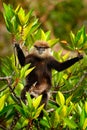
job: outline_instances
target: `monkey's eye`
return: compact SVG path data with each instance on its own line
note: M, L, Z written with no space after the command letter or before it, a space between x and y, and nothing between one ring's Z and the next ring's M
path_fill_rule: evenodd
M46 49L48 49L48 47L41 47L33 46L38 50L42 49L44 51Z
M46 49L48 48L46 47L39 47L35 46L36 50L37 49L40 54L42 54L45 50Z

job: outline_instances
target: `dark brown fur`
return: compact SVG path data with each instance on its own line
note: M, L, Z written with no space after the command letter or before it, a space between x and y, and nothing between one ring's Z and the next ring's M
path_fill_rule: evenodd
M26 85L22 91L21 94L21 99L24 100L25 100L25 95L28 90L33 97L37 96L41 94L43 95L42 102L42 103L44 102L46 104L48 97L48 93L51 88L52 84L51 82L52 78L52 69L54 69L58 71L61 71L66 69L71 66L78 61L84 57L80 56L74 58L61 63L57 61L54 57L49 54L47 56L46 54L42 56L40 55L39 54L37 50L37 53L35 52L36 50L31 53L27 56L25 57L22 50L19 46L18 44L14 45L16 46L18 58L19 60L19 64L20 62L21 66L23 66L28 63L31 63L31 66L29 67L35 67L31 73L26 77ZM48 47L47 50L49 47L49 46L44 44L44 42L41 44L37 42L37 43L34 45L38 47L38 45L43 48L43 46L46 47L44 46Z

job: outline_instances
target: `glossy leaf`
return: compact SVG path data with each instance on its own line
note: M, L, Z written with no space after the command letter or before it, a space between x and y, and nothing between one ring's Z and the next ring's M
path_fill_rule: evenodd
M2 95L4 96L0 97L0 112L4 107L6 97L6 95Z
M73 120L68 118L64 118L64 121L69 128L74 129L76 130L77 126L77 125Z
M27 91L26 95L28 103L28 107L31 109L33 107L32 100L29 93Z
M85 111L83 107L80 117L80 127L82 128L84 124L85 120L85 116L86 118L85 113Z
M60 116L57 111L57 110L53 112L51 119L51 124L53 128L56 128L57 126L60 122Z
M35 119L39 116L41 112L44 107L44 104L42 105L37 109L34 117L33 118Z
M58 43L59 39L51 39L53 40L48 40L49 46L52 47L57 43Z
M63 95L59 90L56 96L56 102L57 102L59 106L63 106L65 103L65 99Z
M83 125L83 130L85 130L87 127L87 119L86 117Z
M42 127L45 127L50 128L50 127L49 123L47 119L42 119L41 121L40 119L40 124L44 126Z
M29 67L31 65L29 64L26 65L21 69L20 74L20 78L24 78L25 77L25 73ZM26 72L26 74L27 74L27 73Z
M68 106L70 103L73 96L72 94L71 96L69 96L66 100L66 105Z
M25 72L25 78L28 74L29 76L29 73L36 67L33 67L29 69Z
M40 103L42 99L42 95L39 96L35 99L34 97L33 101L33 105L36 110L40 104Z
M70 44L73 49L75 48L75 44L74 46L75 42L75 36L73 32L71 30L70 34L71 42L73 43Z
M85 111L87 115L87 101L85 101Z

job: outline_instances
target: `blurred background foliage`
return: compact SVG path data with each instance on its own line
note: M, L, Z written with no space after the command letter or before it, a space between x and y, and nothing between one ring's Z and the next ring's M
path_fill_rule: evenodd
M87 71L87 57L85 54L87 54L87 35L86 30L87 16L86 18L87 13L86 8L87 4L86 0L53 0L55 1L47 0L48 1L40 0L32 0L34 1L26 0L27 1L21 0L17 0L19 1L13 0L2 0L0 4L0 30L1 28L0 35L0 75L4 77L0 77L0 121L1 129L3 125L3 130L13 130L12 126L15 127L15 130L21 129L26 130L27 126L32 126L32 129L36 130L40 130L57 129L65 130L70 129L68 130L76 129L87 130ZM52 82L53 86L51 91L52 95L49 101L48 105L48 109L53 108L54 112L49 112L44 110L44 116L40 121L38 117L43 107L43 106L38 107L41 100L41 96L35 99L34 100L30 98L29 94L27 94L27 99L28 103L26 106L20 99L20 93L25 84L24 78L31 72L30 68L28 71L29 64L22 68L18 65L18 61L15 62L15 58L14 55L8 56L5 58L1 58L12 53L12 46L11 48L12 42L12 35L14 30L14 37L19 36L17 40L20 45L22 39L23 50L30 49L33 42L38 39L46 40L47 42L52 43L51 46L55 43L61 41L65 44L66 49L69 49L74 57L76 51L78 54L81 50L84 53L84 59L74 65L68 69L58 74L55 70L53 71ZM70 53L62 54L63 49L58 48L61 49L57 53L53 51L53 55L60 61L65 61L70 57ZM30 18L27 14L31 9L35 10L34 11L35 18L32 19L32 12ZM18 114L22 117L17 117L21 119L19 119L14 126L13 125L15 118ZM19 3L21 8L17 10ZM60 38L60 40L52 40L56 38ZM20 32L19 24L22 27ZM21 32L25 32L24 35L21 35ZM7 4L12 5L14 9L10 6ZM41 28L37 29L40 24ZM16 13L14 13L15 8L16 9ZM27 12L23 14L24 10ZM3 18L3 12L5 13ZM30 19L27 20L28 16ZM51 33L51 39L50 36L50 31ZM6 4L1 3L5 2ZM4 10L3 8L3 4L4 6ZM28 36L27 34L28 31ZM53 120L54 117L54 122Z
M7 31L5 25L3 15L3 8L2 3L4 2L8 4L10 4L15 8L16 8L18 4L22 6L25 10L27 12L32 8L33 8L35 15L39 20L39 21L41 24L41 28L45 30L46 31L51 30L51 37L53 38L58 37L56 38L60 38L60 40L65 40L69 42L70 42L69 35L69 34L71 30L75 33L83 24L86 28L87 26L87 1L85 0L53 0L55 1L47 0L32 0L34 1L28 0L11 0L5 1L7 0L1 0L0 3L0 30L1 28L0 35L0 56L3 56L9 54L9 49L11 53L11 47L7 45L11 44L8 42L10 41L11 43L11 39L10 36Z

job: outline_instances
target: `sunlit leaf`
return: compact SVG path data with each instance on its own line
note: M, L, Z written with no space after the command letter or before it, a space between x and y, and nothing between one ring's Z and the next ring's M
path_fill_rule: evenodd
M48 43L50 47L53 47L57 42L58 44L59 39L51 39L53 40L48 40Z
M23 123L22 125L21 123L22 127L23 127L27 125L28 125L29 120L27 119L25 119Z
M33 22L31 23L25 28L23 33L24 35L23 34L23 39L24 41L27 37L27 36L29 33L33 25Z
M61 110L61 116L63 117L67 116L67 106L63 105L62 109Z
M29 67L31 65L29 64L28 64L23 67L22 68L20 72L20 78L24 78L25 77L25 73Z
M32 102L32 100L29 93L27 91L26 95L28 103L28 107L31 109L33 105Z
M44 107L44 104L42 105L37 109L34 117L33 118L35 119L39 116L41 112Z
M75 40L75 36L73 32L71 30L70 35L71 40L72 44L72 47L74 47Z
M71 101L71 100L73 96L74 95L70 95L66 100L66 105L68 106Z
M46 34L46 41L48 41L50 39L51 31L47 31Z
M61 105L60 106L65 104L65 99L63 95L59 90L56 96L56 102L59 104L57 105Z
M5 103L6 95L3 95L0 99L0 112L3 108Z
M46 40L46 36L43 30L41 28L41 39L39 40L44 40L45 41Z
M35 99L34 97L33 101L33 105L35 109L38 108L38 107L40 104L42 97L42 95L39 96Z
M86 117L83 125L83 130L85 130L87 127L87 119Z
M24 26L25 22L25 12L22 7L21 7L17 14L21 25Z
M85 111L87 115L87 101L85 101Z
M81 129L83 127L85 120L85 111L83 107L80 117L80 123Z
M44 126L42 127L45 127L50 128L49 121L48 123L47 119L42 119L41 121L40 119L40 124Z
M29 69L25 72L25 78L32 70L36 67L33 67Z
M57 126L60 122L60 116L57 111L54 111L52 117L51 116L52 120L51 118L52 121L51 121L53 128L56 128Z
M68 118L64 118L64 121L69 128L74 129L76 130L77 126L77 125L73 120Z

